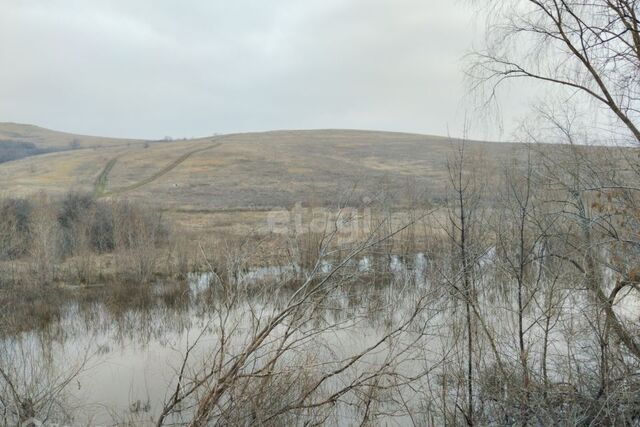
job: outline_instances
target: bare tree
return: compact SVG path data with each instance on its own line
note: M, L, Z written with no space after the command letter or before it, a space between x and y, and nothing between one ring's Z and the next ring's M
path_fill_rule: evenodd
M448 281L454 290L454 294L463 301L465 313L466 337L466 409L464 416L468 425L475 425L474 390L474 357L476 344L474 338L477 334L476 323L479 319L477 305L477 293L474 276L475 264L484 251L480 248L486 243L479 244L482 239L480 235L483 220L482 197L480 182L480 176L475 169L473 158L466 150L465 141L461 141L453 158L449 160L447 166L449 177L450 197L447 215L448 219L445 229L453 246L452 261L452 275L453 279Z
M50 284L54 281L56 272L56 265L60 255L59 250L60 234L60 230L57 224L56 211L52 200L44 194L40 194L36 203L37 206L30 218L30 225L32 241L30 245L31 265L31 273L36 284Z
M640 129L638 125L640 101L640 3L636 0L517 0L499 1L487 0L483 2L488 8L485 47L472 55L473 60L470 72L476 87L482 87L489 90L490 99L494 96L496 88L506 80L524 78L567 89L569 103L588 99L614 116L636 143L640 143Z

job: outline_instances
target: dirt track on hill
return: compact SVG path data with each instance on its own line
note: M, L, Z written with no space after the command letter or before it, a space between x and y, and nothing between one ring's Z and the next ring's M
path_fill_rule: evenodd
M96 180L94 186L94 197L100 197L104 195L108 181L108 175L115 165L118 159L118 155L108 161L104 168Z
M108 174L115 164L117 158L110 160L110 161L96 181L96 189L95 193L97 197L100 197L124 193L139 188L152 182L166 174L178 166L194 154L219 147L223 143L219 142L211 146L190 151L182 155L154 174L142 180L130 185L113 189L110 191L103 191L98 194L99 186L103 184L105 188L108 180Z

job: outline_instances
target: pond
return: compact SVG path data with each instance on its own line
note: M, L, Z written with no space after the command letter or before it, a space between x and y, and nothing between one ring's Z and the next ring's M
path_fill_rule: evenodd
M6 374L21 393L40 400L33 403L36 418L46 422L70 425L154 425L176 387L180 374L192 382L208 370L218 355L228 365L255 339L258 331L296 298L301 270L294 265L251 269L237 273L233 291L219 285L211 272L190 274L184 285L161 281L149 287L145 303L135 306L115 304L108 298L70 301L60 307L59 316L45 327L26 331L2 339L2 353ZM363 372L384 368L389 371L386 387L407 392L401 403L377 395L379 418L398 425L413 423L409 412L417 413L424 403L414 387L406 386L408 377L427 374L437 366L448 344L436 332L448 321L441 315L442 293L430 288L428 277L428 262L422 253L408 259L393 255L381 260L362 256L337 270L334 262L324 261L317 269L318 281L326 280L323 290L306 300L296 315L274 328L263 345L247 362L246 372L257 372L274 348L286 341L292 347L278 359L278 368L299 379L320 376L341 368L353 355L361 355L358 361L321 384L317 392L324 397L363 377ZM371 387L366 380L344 393L322 415L324 421L342 425L359 424L362 420L360 388ZM192 417L203 392L199 390L171 411L166 424L187 423ZM272 422L302 424L318 416L297 408L294 418L273 418ZM409 323L418 302L426 300L419 315ZM384 265L385 274L376 279L373 272ZM287 388L293 402L297 398L290 383Z

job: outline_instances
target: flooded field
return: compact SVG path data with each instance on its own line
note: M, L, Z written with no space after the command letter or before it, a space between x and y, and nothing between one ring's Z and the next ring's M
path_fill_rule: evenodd
M156 425L179 380L196 381L207 372L213 362L232 363L252 342L260 329L289 305L297 290L295 286L281 286L300 278L299 267L291 266L250 269L239 274L233 296L229 297L212 272L191 274L184 283L158 282L148 287L143 304L129 306L101 301L75 300L59 308L58 316L42 327L3 338L1 345L6 374L25 395L41 395L42 401L33 400L33 411L48 421L73 425ZM394 256L385 261L387 273L379 286L370 275L374 261L369 257L361 257L345 266L329 292L324 290L305 300L294 317L273 329L268 338L246 363L249 371L260 371L273 352L284 345L290 346L273 364L274 377L268 387L287 390L277 397L281 406L258 400L275 396L249 394L248 400L255 401L257 409L246 408L247 423L257 415L250 412L266 410L276 423L287 421L304 424L318 418L317 414L305 414L304 404L293 415L276 413L300 398L297 394L316 384L321 376L331 373L330 378L321 381L313 392L335 400L321 415L340 425L359 424L362 417L358 384L379 370L390 370L386 386L405 389L404 403L383 399L377 404L388 409L384 418L394 424L411 424L405 405L411 405L417 415L424 402L415 401L416 391L404 386L407 379L433 370L442 351L442 344L429 335L428 330L440 328L434 310L426 310L426 298L435 303L438 296L427 283L427 261L422 253L407 260ZM187 423L193 416L198 399L189 397L173 410L168 423ZM322 262L317 267L318 281L337 271L331 262ZM420 321L413 317L417 306L421 306Z
M481 356L473 366L479 412L488 424L504 422L504 415L518 410L496 404L495 395L510 400L520 389L512 387L522 381L530 382L528 400L551 406L558 412L535 414L541 423L565 415L568 387L587 390L598 381L598 337L580 309L590 302L556 277L544 277L539 264L539 300L519 318L513 308L517 294L501 274L496 251L491 248L478 257L474 268L475 304L469 306L458 288L449 281L446 258L432 254L359 256L321 260L309 269L294 264L242 269L224 274L215 270L190 274L183 280L159 279L148 285L116 285L74 290L61 301L52 297L48 305L40 299L34 310L28 297L4 326L0 349L0 391L4 404L3 425L15 425L32 418L47 425L89 426L202 425L421 425L464 424L458 406L466 385L467 307L473 309L473 349ZM519 325L526 325L530 378L522 378L517 337ZM618 314L624 317L633 311L629 298ZM621 397L627 399L627 389L620 389Z

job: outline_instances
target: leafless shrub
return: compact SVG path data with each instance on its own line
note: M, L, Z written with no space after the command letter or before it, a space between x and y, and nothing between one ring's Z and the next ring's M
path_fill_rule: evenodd
M29 219L32 213L33 207L29 201L24 199L4 199L0 201L0 218L3 218L0 222L0 260L13 260L24 256L28 251L30 231Z
M122 270L120 276L123 280L145 282L155 273L171 274L178 269L184 274L189 265L170 236L170 228L162 215L147 207L126 201L112 200L108 201L96 200L88 194L71 192L58 199L42 194L30 199L3 199L0 203L0 261L16 261L16 263L3 263L2 268L11 271L12 282L17 283L26 274L20 264L25 261L29 264L29 273L34 284L50 284L58 280L84 284L94 282L104 275L103 260L98 259L100 255L117 252L117 256L120 261L115 270ZM163 249L175 257L166 258L169 262L160 269L157 262Z
M57 264L60 258L59 248L58 244L61 240L60 230L57 226L55 205L49 197L41 194L37 200L36 206L30 219L31 235L31 242L29 250L30 260L30 272L35 283L44 285L51 284L55 278Z
M71 365L67 366L63 364L52 366L40 359L44 353L37 342L28 340L22 341L13 341L3 342L0 351L0 421L5 425L21 425L25 422L35 419L42 423L55 422L71 422L73 416L69 413L70 407L66 400L66 389L77 377L84 368L88 360L88 356L81 357Z

